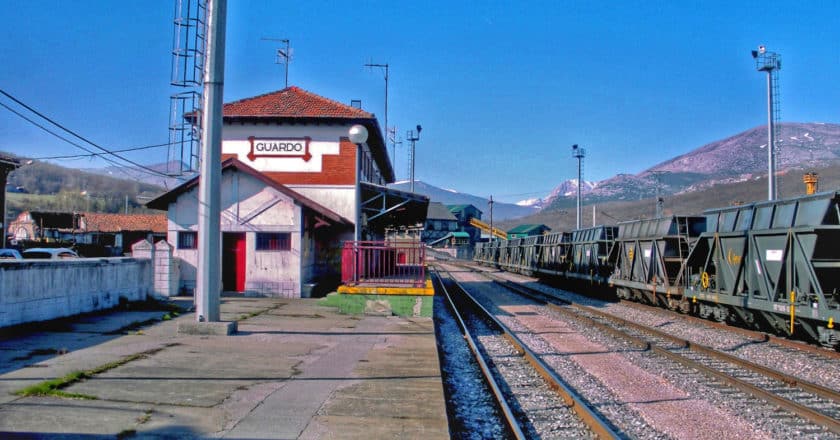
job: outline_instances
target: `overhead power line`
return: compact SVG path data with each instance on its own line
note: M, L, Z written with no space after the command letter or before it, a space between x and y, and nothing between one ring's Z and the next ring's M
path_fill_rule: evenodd
M49 156L39 157L33 157L30 159L37 160L71 159L75 159L91 157L103 157L111 153L89 153L91 154L68 155ZM117 153L144 150L165 147L175 144L168 142L166 143L126 148L122 149L111 150L113 153Z
M103 147L73 131L36 110L15 97L11 95L1 88L0 93L48 122L77 138L109 155L113 156L155 175L165 177L170 177L165 174L117 154ZM82 147L77 144L70 142L72 144L92 154L94 152Z

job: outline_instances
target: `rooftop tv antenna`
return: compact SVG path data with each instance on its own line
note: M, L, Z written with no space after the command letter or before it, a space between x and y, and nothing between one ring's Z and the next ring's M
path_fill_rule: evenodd
M290 45L290 40L286 39L270 38L265 37L260 40L267 41L271 41L283 43L286 46L276 49L276 53L275 64L283 64L285 72L285 84L284 88L288 88L288 78L289 64L291 60L292 55Z
M207 5L205 0L175 0L174 28L172 53L171 85L178 87L180 91L170 96L169 145L167 155L167 174L176 176L197 171L202 128L201 123L203 82L206 48L207 18Z
M780 114L780 104L778 78L778 72L781 68L781 58L779 54L771 51L767 51L765 45L760 45L757 50L751 51L752 56L756 61L756 69L767 73L768 133L768 200L773 200L777 198L778 194L775 173L776 169L775 156L777 147L778 129Z
M572 147L573 156L578 160L578 169L577 192L576 229L581 229L582 225L581 212L582 207L581 193L582 182L583 160L586 154L585 149L581 148L575 143Z

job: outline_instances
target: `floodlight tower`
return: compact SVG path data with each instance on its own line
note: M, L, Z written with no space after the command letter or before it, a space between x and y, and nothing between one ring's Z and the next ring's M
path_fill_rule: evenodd
M575 143L572 147L573 158L574 156L578 161L577 197L576 227L576 229L581 229L582 225L581 216L581 197L582 175L582 169L583 159L585 156L585 149L581 148Z
M410 192L414 193L415 176L414 178L415 162L415 144L420 138L420 133L422 129L421 125L418 124L416 127L416 134L414 130L409 130L406 135L407 140L411 142L410 165Z
M756 62L756 69L767 73L768 131L768 200L774 200L777 196L777 191L775 179L776 166L775 161L776 135L776 124L779 118L778 76L778 72L781 68L781 62L780 55L775 52L767 51L765 45L760 45L757 50L750 51Z

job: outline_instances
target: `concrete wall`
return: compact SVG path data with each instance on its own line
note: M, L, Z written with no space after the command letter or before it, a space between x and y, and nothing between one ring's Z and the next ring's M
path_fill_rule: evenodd
M114 307L119 304L121 298L130 301L146 300L151 284L151 260L128 258L104 258L98 259L0 261L0 327L29 322L41 321Z

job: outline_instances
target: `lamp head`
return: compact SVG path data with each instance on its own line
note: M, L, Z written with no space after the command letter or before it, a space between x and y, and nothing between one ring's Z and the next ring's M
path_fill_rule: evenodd
M416 127L418 135L419 135L422 129L421 125L418 124Z
M349 129L349 137L350 141L356 144L361 144L366 142L368 138L368 132L366 128L362 125L357 124L353 126Z

